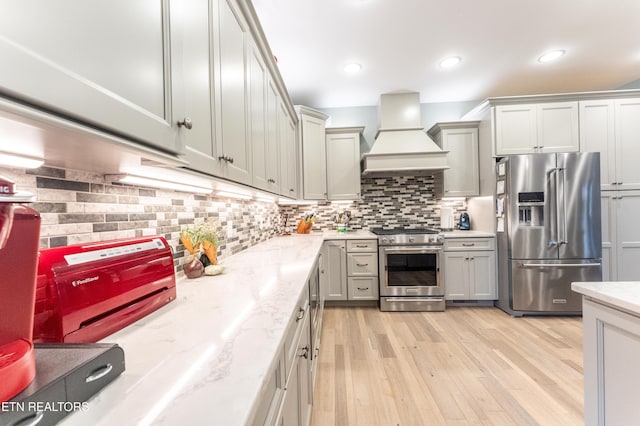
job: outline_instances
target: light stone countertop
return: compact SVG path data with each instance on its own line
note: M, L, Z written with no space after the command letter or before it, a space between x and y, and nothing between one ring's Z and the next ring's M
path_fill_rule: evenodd
M68 425L192 425L201 424L242 425L251 419L258 402L258 394L274 365L276 354L282 346L285 332L323 242L323 236L310 234L277 237L222 260L225 267L223 275L193 279L181 278L177 284L177 299L155 312L103 340L119 344L125 351L126 371L91 399L86 410L70 414L59 424Z
M640 282L573 282L571 286L572 290L581 294L593 300L630 313L640 317Z
M322 233L325 240L358 239L372 239L377 240L377 236L370 231L358 230L356 231L348 231L344 233L339 233L336 231L326 231Z

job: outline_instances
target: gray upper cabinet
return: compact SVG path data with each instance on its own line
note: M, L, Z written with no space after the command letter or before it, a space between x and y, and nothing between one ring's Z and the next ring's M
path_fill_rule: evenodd
M285 104L280 100L278 114L278 124L280 144L281 172L282 185L281 186L281 195L293 198L297 198L299 193L298 176L298 148L296 136L296 126L290 116Z
M252 185L250 141L247 129L248 112L247 103L247 40L250 36L246 22L231 0L218 0L219 37L214 50L215 76L215 103L216 123L216 142L223 176L240 183Z
M176 20L174 27L181 26L182 42L182 57L183 95L185 114L191 118L193 125L192 129L184 133L185 149L185 157L190 163L189 168L216 175L220 174L220 163L214 137L214 112L211 100L213 96L213 68L212 63L213 53L210 41L218 37L214 32L214 27L211 23L216 12L213 3L208 0L172 0L172 11L181 18L171 18Z
M361 198L360 185L361 181L360 172L360 136L365 127L344 127L342 128L326 128L326 143L327 169L326 173L327 187L327 198L330 200L356 200Z
M447 160L450 168L435 176L435 192L438 197L466 197L479 195L479 148L478 121L436 123L427 133L441 146L443 150L448 151Z
M295 106L299 116L299 133L301 148L302 162L302 168L303 198L307 200L327 200L326 159L325 122L329 116L319 111L303 106Z
M251 42L251 48L249 52L249 80L250 118L253 177L253 186L265 190L279 194L281 185L278 128L278 120L279 98L277 87L273 84L262 58L262 54L255 44Z
M41 108L144 143L171 153L181 153L183 146L181 135L187 129L180 129L176 123L185 119L179 99L174 99L174 86L181 83L180 70L171 71L171 62L174 56L181 56L170 23L169 0L151 2L144 0L115 0L107 2L80 2L69 0L46 2L32 0L14 1L0 0L0 56L4 65L0 68L0 92Z

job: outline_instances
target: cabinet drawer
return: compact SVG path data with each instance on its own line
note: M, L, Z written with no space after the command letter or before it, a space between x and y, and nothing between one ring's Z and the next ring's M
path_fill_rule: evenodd
M378 300L378 277L348 277L348 286L349 300Z
M347 240L347 252L377 252L377 240Z
M449 239L445 239L444 250L449 251L459 251L482 250L493 250L495 247L495 238L451 238Z
M347 253L347 276L376 276L378 268L378 258L377 253Z

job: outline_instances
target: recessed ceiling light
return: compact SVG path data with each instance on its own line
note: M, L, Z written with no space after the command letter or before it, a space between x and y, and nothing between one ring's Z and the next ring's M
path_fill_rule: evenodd
M457 56L453 56L445 59L440 62L440 67L445 68L453 67L461 62L461 58Z
M542 55L538 59L539 62L543 63L552 61L557 59L564 55L566 53L565 50L554 50Z
M347 64L344 68L344 71L347 73L353 74L357 73L361 70L362 66L360 64L356 63L349 63L351 64Z

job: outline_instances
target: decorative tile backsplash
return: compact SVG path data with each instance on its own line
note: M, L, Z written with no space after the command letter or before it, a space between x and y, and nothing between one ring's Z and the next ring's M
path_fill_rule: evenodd
M436 199L434 195L434 181L433 176L398 176L379 178L361 178L361 200L348 204L325 202L318 202L318 206L292 205L280 206L281 213L289 216L288 224L289 229L294 231L298 220L304 216L306 212L314 211L316 215L316 220L313 227L313 231L331 230L335 229L333 218L336 214L346 210L350 211L352 218L349 224L349 229L355 230L382 227L386 228L403 227L416 228L421 227L440 228L440 207L444 205L453 207L456 221L461 211L467 210L466 202L462 199L448 200Z
M218 250L220 259L272 238L281 232L283 216L288 216L287 229L294 232L298 221L307 212L314 211L316 215L313 231L335 230L333 216L348 209L352 216L349 229L368 229L378 227L440 227L439 212L442 205L453 206L456 216L467 208L465 200L439 200L434 197L432 176L410 177L363 178L361 184L362 199L348 204L321 202L316 206L279 206L269 203L221 198L168 190L154 189L105 182L103 174L67 169L43 167L34 170L0 168L0 174L16 182L18 189L34 193L37 201L30 205L41 213L42 221L40 247L45 248L91 242L150 235L163 235L173 248L176 270L181 273L187 254L179 239L182 227L207 220L219 222L222 237Z
M0 168L0 174L15 181L19 190L33 192L36 196L36 202L29 205L41 213L42 222L40 248L48 248L90 242L149 235L163 235L173 248L176 270L180 272L188 254L178 239L183 226L206 221L215 221L220 224L222 237L218 250L220 259L272 238L279 229L279 213L277 204L204 196L169 190L153 189L117 184L105 183L104 175L95 173L46 167L32 170Z

